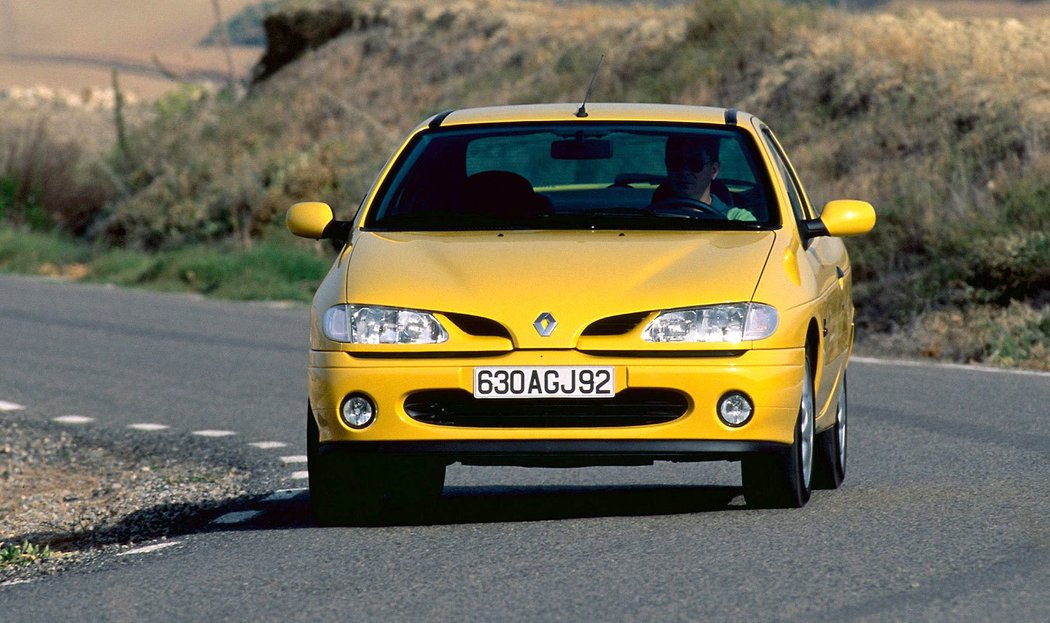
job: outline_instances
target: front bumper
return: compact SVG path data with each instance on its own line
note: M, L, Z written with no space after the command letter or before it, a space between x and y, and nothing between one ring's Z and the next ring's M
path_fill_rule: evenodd
M613 456L663 460L699 460L768 451L792 443L803 379L804 351L800 349L751 350L735 356L695 357L599 356L572 350L516 351L495 356L467 357L356 357L344 352L311 351L309 366L309 391L311 406L318 425L322 452L384 452L402 454L434 454L495 462L556 454L594 459ZM683 415L669 422L641 426L532 428L449 426L424 423L410 417L403 406L412 393L424 390L457 389L472 392L474 366L601 365L615 367L617 393L629 388L671 389L683 393L688 403ZM365 393L377 404L377 421L363 430L350 429L338 418L338 408L349 393ZM717 402L727 391L744 391L754 403L754 415L744 427L728 427L716 415Z
M408 457L432 459L436 462L450 464L456 462L473 465L504 465L530 467L565 467L615 465L647 465L656 461L689 462L724 460L738 460L746 456L788 452L790 445L771 442L710 440L532 440L422 441L328 442L319 445L319 456L390 457Z

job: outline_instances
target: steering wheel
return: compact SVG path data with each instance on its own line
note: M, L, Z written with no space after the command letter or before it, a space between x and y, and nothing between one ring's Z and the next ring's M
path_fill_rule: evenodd
M673 196L655 201L644 209L648 213L678 209L692 210L716 217L722 218L724 216L711 205L695 199L690 198Z

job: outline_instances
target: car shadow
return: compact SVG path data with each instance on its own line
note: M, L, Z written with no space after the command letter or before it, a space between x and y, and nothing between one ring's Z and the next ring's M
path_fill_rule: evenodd
M678 515L737 510L745 508L739 498L743 490L739 487L717 486L671 486L649 485L613 486L446 486L440 498L426 504L402 508L388 508L369 520L369 526L413 526L548 521L587 518ZM254 519L231 529L285 529L318 525L311 512L308 492L303 491L291 498L274 504Z
M589 518L683 515L744 509L740 487L720 486L664 486L658 485L590 486L543 485L539 486L446 486L440 498L423 505L388 508L369 519L366 526L422 526L549 521ZM66 551L83 550L217 532L303 529L320 527L311 510L309 492L304 488L194 503L160 504L131 513L112 523L84 531L42 530L16 537L12 542L28 541Z

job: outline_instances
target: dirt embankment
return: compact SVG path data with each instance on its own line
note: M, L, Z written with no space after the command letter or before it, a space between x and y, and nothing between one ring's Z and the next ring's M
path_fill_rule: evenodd
M0 582L55 572L70 564L84 562L97 555L141 543L188 533L201 528L226 506L252 493L252 465L219 444L154 433L149 436L112 430L78 430L75 434L52 423L5 414L0 441ZM34 555L24 555L23 542Z

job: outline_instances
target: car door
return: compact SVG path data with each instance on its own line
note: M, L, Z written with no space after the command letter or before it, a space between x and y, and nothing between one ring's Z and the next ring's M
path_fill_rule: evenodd
M851 306L849 298L849 267L845 247L840 239L824 236L802 241L805 252L801 257L815 279L817 290L816 309L821 341L815 391L818 415L825 413L835 395L838 380L845 366L851 334ZM769 128L763 125L760 131L775 162L791 203L796 224L817 217L787 156Z

